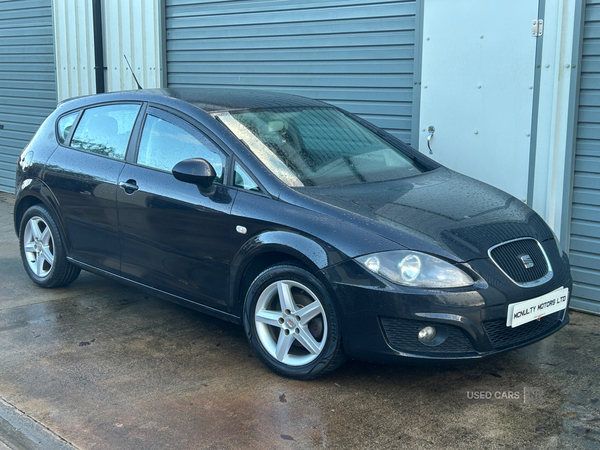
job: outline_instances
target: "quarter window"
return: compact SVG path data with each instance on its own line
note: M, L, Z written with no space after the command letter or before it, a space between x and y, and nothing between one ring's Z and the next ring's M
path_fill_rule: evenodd
M183 160L191 158L202 158L208 161L215 168L217 182L222 182L224 161L222 156L208 139L200 135L196 136L189 133L182 128L158 117L148 114L146 118L139 148L137 162L142 165L170 172L177 163Z
M124 159L131 132L141 105L129 104L103 106L87 109L84 113L76 128L71 141L71 147L118 159Z
M234 172L234 185L243 189L253 191L260 191L258 186L241 166L236 162Z
M79 112L75 112L62 117L59 120L57 126L58 135L57 135L59 143L64 143Z

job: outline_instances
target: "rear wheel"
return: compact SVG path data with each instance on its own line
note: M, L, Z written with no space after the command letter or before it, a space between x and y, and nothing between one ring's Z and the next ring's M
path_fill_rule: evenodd
M55 222L48 210L43 205L34 205L27 210L22 219L20 229L20 251L25 270L31 279L37 284L43 287L55 287L64 286L73 282L79 275L80 269L72 264L67 260L61 235Z
M341 337L337 315L332 301L320 281L306 270L296 265L284 263L270 267L259 275L251 285L247 294L244 311L244 324L248 338L256 354L267 366L280 375L298 379L310 379L325 375L340 366L346 358L341 345Z

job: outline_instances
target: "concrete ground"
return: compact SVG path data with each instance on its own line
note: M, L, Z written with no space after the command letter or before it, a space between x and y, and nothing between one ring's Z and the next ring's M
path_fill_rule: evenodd
M46 290L36 287L24 273L12 224L12 195L0 193L0 448L23 449L152 449L241 448L245 449L378 448L456 449L561 448L597 449L600 445L600 317L573 312L571 324L553 336L532 346L480 362L440 367L385 366L350 360L330 376L311 382L292 381L272 374L254 357L241 328L170 303L86 272L68 288ZM491 394L492 399L473 399L474 391Z

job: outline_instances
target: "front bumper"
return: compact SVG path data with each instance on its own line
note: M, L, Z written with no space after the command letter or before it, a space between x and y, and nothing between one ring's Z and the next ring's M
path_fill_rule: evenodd
M479 359L491 355L529 345L553 334L569 322L568 309L546 316L515 328L506 327L506 320L509 304L538 297L561 287L568 287L571 293L572 283L568 261L566 255L550 281L534 288L524 288L517 286L497 272L489 260L472 261L468 267L473 273L493 274L483 282L471 287L448 290L419 290L396 285L367 272L356 261L349 261L323 270L322 274L331 288L341 316L344 349L349 357L378 362L422 363ZM435 326L443 342L435 346L422 344L417 337L418 331L428 325Z

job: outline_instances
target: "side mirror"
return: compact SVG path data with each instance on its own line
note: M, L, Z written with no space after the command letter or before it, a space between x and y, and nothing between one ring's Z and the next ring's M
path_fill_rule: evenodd
M204 159L200 158L194 158L181 161L173 167L172 172L176 179L188 183L194 184L204 189L208 189L212 187L216 177L216 173L212 165Z

